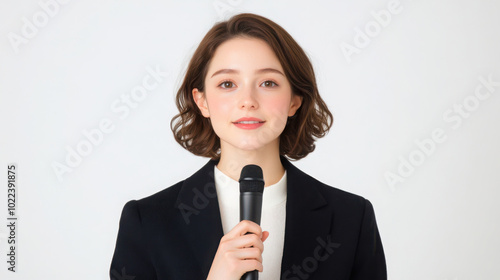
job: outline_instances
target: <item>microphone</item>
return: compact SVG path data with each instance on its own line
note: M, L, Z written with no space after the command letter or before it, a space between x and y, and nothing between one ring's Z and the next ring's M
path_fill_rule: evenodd
M260 225L262 208L262 201L264 186L265 182L264 182L262 169L256 165L245 165L242 170L239 181L240 185L240 220L250 220ZM258 270L246 272L242 277L241 280L258 280Z

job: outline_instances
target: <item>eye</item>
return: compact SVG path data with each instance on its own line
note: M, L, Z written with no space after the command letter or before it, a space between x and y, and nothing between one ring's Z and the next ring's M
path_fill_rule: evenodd
M261 86L268 87L274 87L278 86L274 81L268 80L266 81L264 81L261 85Z
M231 88L235 87L234 83L230 81L223 81L222 83L218 85L220 87L225 89L230 88Z

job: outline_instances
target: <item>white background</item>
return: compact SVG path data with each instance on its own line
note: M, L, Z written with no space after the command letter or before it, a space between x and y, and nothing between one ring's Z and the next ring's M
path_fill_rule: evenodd
M122 207L127 201L151 195L185 178L204 165L207 159L193 156L174 141L168 122L175 113L174 96L191 55L202 37L215 22L238 12L251 12L266 16L284 27L308 53L315 67L320 92L335 116L332 131L317 143L316 151L295 164L304 171L328 184L363 196L373 202L386 255L389 279L406 280L433 280L500 279L500 206L498 202L500 179L500 86L492 86L490 96L479 100L473 96L481 77L500 83L500 1L418 1L402 0L385 28L376 22L372 13L388 9L389 1L181 1L71 1L51 7L52 15L44 23L44 10L38 1L0 1L0 201L0 279L107 279ZM7 272L7 166L15 162L18 168L17 201L18 230L17 273ZM112 104L141 84L149 66L170 73L124 119L110 108ZM63 174L59 181L53 168L54 163L66 164L67 148L74 149L86 139L82 132L98 129L102 119L109 119L114 127L71 171ZM385 177L388 172L398 175L398 167L412 156L417 162L413 172L391 187ZM434 129L442 129L445 140L424 156L415 141L430 138ZM368 26L371 36L362 46L356 28L364 30ZM346 56L341 48L342 43L358 47L358 53ZM467 109L463 118L452 110L465 100ZM28 21L40 25L23 35ZM445 113L455 117L454 121L443 119ZM25 38L18 46L11 40Z

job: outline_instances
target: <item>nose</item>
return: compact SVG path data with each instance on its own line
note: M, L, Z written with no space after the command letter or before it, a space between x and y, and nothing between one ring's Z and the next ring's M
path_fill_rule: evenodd
M259 107L257 97L257 92L254 88L250 87L251 88L246 88L241 90L240 94L241 92L239 103L239 107L240 109L253 110L257 109Z

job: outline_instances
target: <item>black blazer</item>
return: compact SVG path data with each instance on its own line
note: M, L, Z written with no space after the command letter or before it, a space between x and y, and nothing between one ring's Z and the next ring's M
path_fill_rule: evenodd
M110 269L110 277L117 280L126 279L183 279L196 280L206 279L217 250L223 231L214 181L214 165L218 162L212 160L189 178L148 197L127 202L122 211L116 245ZM362 197L326 185L303 173L282 156L281 160L287 172L287 191L285 237L281 271L281 279L300 280L298 279L377 280L386 279L386 264L380 236L377 227L373 208L370 202Z

